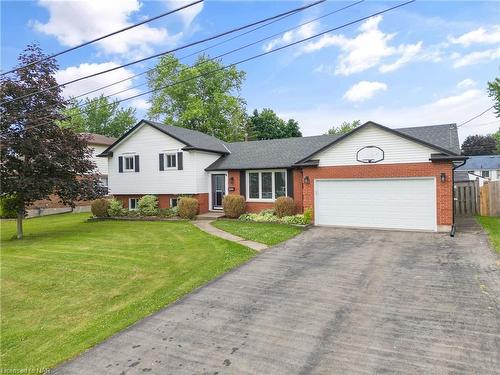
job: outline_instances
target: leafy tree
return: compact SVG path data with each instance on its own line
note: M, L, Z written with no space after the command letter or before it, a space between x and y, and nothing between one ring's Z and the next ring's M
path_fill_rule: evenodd
M17 236L20 240L23 236L22 221L27 207L36 200L48 198L52 194L57 195L62 203L74 206L74 200L95 198L103 193L94 164L91 160L92 151L87 146L86 140L71 130L57 126L55 121L61 119L60 111L64 110L66 103L62 97L60 88L51 88L57 85L54 75L58 68L54 59L50 59L19 70L12 76L2 77L0 81L0 129L1 155L0 172L1 195L12 199L17 212ZM32 44L27 47L18 58L20 67L46 57L38 45ZM47 90L25 99L10 101L16 98L40 91Z
M355 120L351 122L348 122L345 121L338 127L333 126L329 129L325 135L340 135L345 134L360 126L361 124L360 120Z
M70 128L79 133L84 132L95 133L112 137L119 137L137 122L135 115L135 109L131 108L121 108L117 100L111 101L102 94L100 97L92 99L87 98L84 102L79 101L75 101L63 111L63 114L69 118L60 122L60 126Z
M464 141L462 145L462 150L465 155L489 155L494 154L497 147L496 139L491 135L472 135L467 137Z
M222 69L223 65L221 61L211 60L205 55L200 55L194 65L190 66L180 63L178 59L170 54L161 58L155 70L149 73L148 82L151 89L156 89L151 98L152 105L148 114L153 119L162 121L168 124L200 131L226 141L243 140L245 132L244 128L246 123L245 102L239 95L246 73L235 68Z
M496 116L500 118L500 78L497 77L493 82L488 82L488 95L493 99L494 103L494 107Z
M276 139L294 137L301 137L302 135L297 121L293 119L290 119L286 122L278 116L272 109L265 108L259 113L256 108L253 113L249 118L247 130L248 130L248 138L254 140Z
M496 148L495 154L500 154L500 128L499 126L499 130L492 135L496 142L497 147Z

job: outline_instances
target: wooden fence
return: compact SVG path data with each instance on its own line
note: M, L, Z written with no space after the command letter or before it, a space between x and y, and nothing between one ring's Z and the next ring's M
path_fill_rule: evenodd
M479 202L479 186L478 181L468 181L466 182L459 182L455 183L454 187L455 191L455 214L458 216L472 216L479 213L480 200Z
M500 216L500 181L485 181L481 188L477 180L476 181L460 182L455 183L454 187L455 191L455 214L458 216L472 216L478 214L482 216Z

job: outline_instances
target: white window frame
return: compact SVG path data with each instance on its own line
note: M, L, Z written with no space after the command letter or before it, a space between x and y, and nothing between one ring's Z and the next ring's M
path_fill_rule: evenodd
M175 207L172 204L173 200L176 200L177 201L176 206L178 206L179 200L179 198L177 197L171 197L169 200L169 207L171 208Z
M164 155L164 169L167 170L177 170L178 167L177 152L173 152L171 151L169 152L165 152ZM168 156L173 156L175 159L175 166L171 167L168 167Z
M288 178L286 169L265 169L263 170L250 170L246 171L246 198L245 196L247 202L273 202L276 200L275 191L275 172L285 172L285 195L283 196L288 196ZM272 198L262 198L262 174L268 172L272 172ZM259 194L259 198L250 198L250 179L249 177L250 173L258 173L259 179L258 178Z
M135 172L135 155L133 154L127 154L122 156L123 158L123 171L126 172ZM129 169L126 167L127 163L126 160L131 158L132 162L132 167L133 168Z
M139 198L129 198L128 204L129 210L130 211L134 211L138 209L138 204ZM132 206L131 202L133 201L131 200L135 200L137 201L135 207L136 208L131 208Z
M481 177L486 178L484 179L489 178L491 177L491 171L489 170L482 170L481 173Z

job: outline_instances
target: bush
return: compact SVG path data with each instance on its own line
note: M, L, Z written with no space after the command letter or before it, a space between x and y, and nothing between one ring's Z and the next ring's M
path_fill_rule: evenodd
M0 197L0 218L17 218L18 204L16 197L11 195L4 195Z
M245 212L246 205L244 196L238 195L226 195L223 199L223 207L225 216L231 218L237 218Z
M108 214L110 216L122 216L126 214L126 210L123 208L123 204L122 201L115 198L114 198L109 201Z
M158 215L158 200L156 196L152 195L146 195L142 197L141 197L138 202L138 211L141 216L153 216Z
M93 201L91 205L91 211L94 217L107 217L108 215L109 201L108 199L101 198Z
M178 214L181 218L186 219L191 219L195 218L196 215L198 210L198 202L196 199L192 198L183 197L178 203Z
M303 215L305 220L305 224L310 224L312 221L312 217L313 211L311 207L304 209L304 213Z
M168 218L172 217L177 216L178 212L178 208L176 207L170 207L172 208L167 208L159 209L159 216L161 217Z
M303 225L307 224L305 217L306 216L302 214L298 214L296 215L290 216L286 216L281 218L280 221L281 222L285 224L299 225Z
M295 214L295 204L294 200L290 197L280 197L276 199L274 206L276 214L279 218L281 218L285 216L291 216Z

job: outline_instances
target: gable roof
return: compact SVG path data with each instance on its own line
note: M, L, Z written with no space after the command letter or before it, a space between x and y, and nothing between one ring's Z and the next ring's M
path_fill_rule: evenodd
M116 138L114 138L94 133L81 133L87 140L88 145L89 144L100 145L108 146L113 144L116 140Z
M319 152L327 148L367 126L375 126L402 137L435 149L446 155L455 156L460 154L458 135L456 124L451 124L393 129L372 122L368 122L343 135L328 135L268 140L230 143L226 145L232 153L219 159L205 170L253 169L266 168L286 168L311 163L310 159Z
M113 148L133 132L139 127L144 124L151 126L163 133L168 135L186 145L182 150L196 150L219 153L220 154L228 154L229 152L222 141L212 136L196 131L184 128L174 126L166 125L156 122L148 120L141 120L141 121L125 133L112 144L102 153L97 156L108 156Z
M468 159L464 165L456 169L460 170L487 170L500 169L500 155L478 155L476 156L469 156Z

